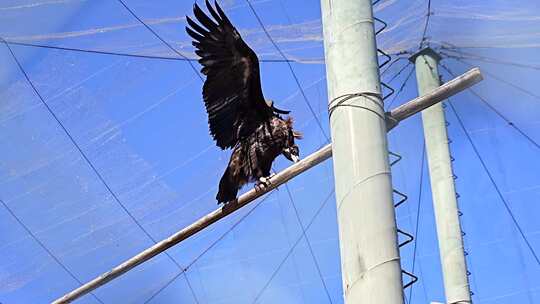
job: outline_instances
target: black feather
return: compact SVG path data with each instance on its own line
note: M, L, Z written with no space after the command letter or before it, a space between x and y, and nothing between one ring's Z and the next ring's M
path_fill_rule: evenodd
M223 21L222 19L216 12L208 0L205 1L205 2L208 9L213 18L219 23L221 23ZM217 1L215 1L215 5L218 6Z
M205 37L200 34L197 33L190 28L188 27L186 27L186 30L189 35L194 39L198 41L199 43L205 40Z
M194 29L196 32L202 36L208 35L209 33L210 32L204 29L204 28L200 26L191 19L192 18L186 17L186 19L190 27Z
M194 13L198 21L202 23L203 26L207 28L210 32L214 31L218 31L218 25L211 20L200 8L197 4L194 4Z

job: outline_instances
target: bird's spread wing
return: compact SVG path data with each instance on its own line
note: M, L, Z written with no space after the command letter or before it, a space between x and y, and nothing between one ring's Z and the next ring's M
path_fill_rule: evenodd
M187 21L190 27L186 27L187 33L194 39L193 44L196 48L196 54L200 56L199 63L203 66L202 71L207 77L203 87L203 96L209 120L210 131L218 146L223 149L233 147L243 134L252 132L259 122L272 114L272 109L264 101L260 80L258 59L255 53L244 41L216 2L215 10L207 0L205 4L214 20L205 14L197 4L194 5L194 14L200 25L187 17Z

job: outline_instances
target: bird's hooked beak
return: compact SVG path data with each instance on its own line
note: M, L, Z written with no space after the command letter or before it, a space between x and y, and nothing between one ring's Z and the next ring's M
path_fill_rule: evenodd
M295 162L293 163L297 163L300 159L298 154L298 149L295 145L295 147L288 147L284 149L283 150L282 154L289 160Z
M285 115L290 113L290 111L284 110L279 109L274 106L274 102L271 100L265 100L267 106L271 108L273 112L280 114L285 114Z

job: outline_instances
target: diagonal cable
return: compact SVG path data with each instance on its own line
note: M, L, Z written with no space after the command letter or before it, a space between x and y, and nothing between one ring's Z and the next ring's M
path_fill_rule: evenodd
M294 210L297 220L302 230L302 234L304 237L308 246L311 255L320 279L328 299L329 303L333 304L328 288L324 279L321 271L320 266L316 258L313 248L306 232L306 228L304 226L302 222L297 208L288 184L289 183L285 183L285 187L292 206Z
M404 89L405 87L412 75L415 70L415 68L413 67L400 87L397 92L392 99L386 108L386 110L389 110L397 98Z
M456 117L458 122L467 138L473 150L481 164L484 170L492 184L505 208L512 220L514 224L534 258L540 267L540 260L538 256L525 234L522 228L510 207L496 183L493 177L481 155L477 147L472 138L466 129L462 120L454 106L450 100L449 100L448 104Z
M396 79L405 69L411 65L411 64L410 60L406 65L402 67L399 71L388 80L388 83L390 83Z
M305 228L301 220L300 215L296 206L296 204L289 187L288 183L285 183L285 186L288 197L292 207L293 207L297 221L300 226L302 230L302 233L306 240L311 256L324 289L329 302L329 303L333 303L325 281L323 277L321 269L316 257L312 246L307 234L306 233ZM280 0L279 2L282 10L288 21L289 25L292 25L292 21L282 1ZM300 35L300 32L297 31L297 34Z
M245 0L247 3L253 14L256 18L261 27L269 40L279 53L286 62L291 73L300 91L304 101L308 107L316 122L321 132L326 138L327 142L330 140L323 127L318 117L310 103L305 92L300 83L299 79L294 70L291 64L287 59L287 58L283 52L279 47L270 34L266 28L260 17L254 8L250 0Z
M67 51L87 53L95 54L116 56L137 58L148 59L167 60L174 61L183 61L198 62L199 59L194 58L182 57L173 57L152 55L134 54L108 51L96 50L77 48L65 47L33 43L29 43L6 40L7 44L13 45L29 47L58 50ZM287 61L297 62L296 61L287 59L260 59L261 62L272 62L281 63Z
M0 42L3 42L6 46L21 72L30 86L50 114L55 120L85 161L95 174L107 190L122 209L142 231L154 244L158 242L155 239L140 223L121 201L116 194L108 184L89 158L56 114L42 96L37 89L10 46L3 38L0 38ZM179 264L169 253L165 252L165 253L174 264L180 269L183 269ZM195 296L194 292L193 295L197 303L199 303Z
M513 128L531 143L539 149L540 149L540 144L538 143L531 137L527 134L513 122L494 107L483 97L477 93L474 89L470 88L468 90L475 96L484 104L491 110L507 123L507 124ZM455 74L445 65L441 63L440 65L451 75L455 78Z
M44 243L29 229L27 225L24 224L20 218L16 216L12 210L4 201L0 199L0 202L8 212L18 223L31 237L33 239L37 242L42 249L46 251L48 255L72 277L75 281L81 285L83 284L74 274L74 273L69 270L66 265L64 265L56 255L52 253L52 251L46 247ZM94 299L100 303L104 304L104 302L99 299L93 292L89 293L94 297Z
M118 0L123 7L149 31L158 39L172 51L181 57L187 60L187 61L200 80L204 82L204 81L198 70L188 58L177 50L169 43L164 39L155 31L147 24L127 6L123 0Z
M423 31L422 38L420 42L419 49L421 49L424 44L424 43L426 40L426 36L428 28L431 15L431 0L427 0L427 9L426 20Z
M252 303L254 304L258 302L259 299L269 286L272 281L282 267L293 252L300 242L304 237L303 234L298 237L293 245L289 250L278 266L272 274L261 290L257 294L257 295ZM305 227L305 231L309 230L314 221L326 205L328 201L332 198L335 190L332 189L308 223Z
M535 98L540 99L540 95L538 95L516 84L502 78L492 73L482 69L482 73L485 74L498 81L514 88L530 96ZM464 59L455 57L457 58L451 58L465 65L470 67L474 67L474 65L470 63L465 61Z
M405 59L407 58L402 57L399 57L395 58L392 62L391 61L388 65L385 69L385 70L381 72L381 76L385 74L392 66L401 60Z
M426 149L425 148L425 142L424 140L422 151L421 162L420 167L419 190L417 209L416 220L415 233L415 237L413 250L412 271L410 272L414 273L415 269L417 254L417 245L419 237L418 230L419 232L419 225L422 196L424 176L424 169ZM409 300L412 304L413 289L416 284L413 284L410 289L409 294Z
M449 49L441 49L441 53L441 54L451 58L455 58L475 60L493 64L505 65L510 66L535 70L540 70L540 66L527 64L511 61L497 59L489 57L472 54L467 54L462 52L458 52L460 55L446 53L442 51L443 50L449 51Z
M271 195L269 194L262 199L252 208L227 229L226 231L213 242L187 265L187 266L174 276L166 283L147 299L144 304L148 303L169 286L181 275L186 273L193 265L216 245L222 240L231 232L257 208Z

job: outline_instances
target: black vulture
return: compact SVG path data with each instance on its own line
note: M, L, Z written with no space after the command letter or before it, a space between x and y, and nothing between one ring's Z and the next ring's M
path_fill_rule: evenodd
M227 203L236 200L238 190L247 182L256 182L255 188L259 190L269 186L269 178L272 164L275 158L281 154L291 161L298 162L299 150L294 140L301 138L301 134L293 129L292 117L282 118L279 114L286 115L290 112L277 109L272 102L265 99L262 91L258 58L254 51L246 44L216 1L215 8L206 0L206 6L212 18L205 14L198 5L194 4L193 12L199 24L187 17L187 33L195 40L191 43L196 47L195 53L200 57L199 62L202 66L202 72L206 77L202 93L207 113L210 133L220 149L233 149L228 165L219 183L219 190L216 197L218 203Z

